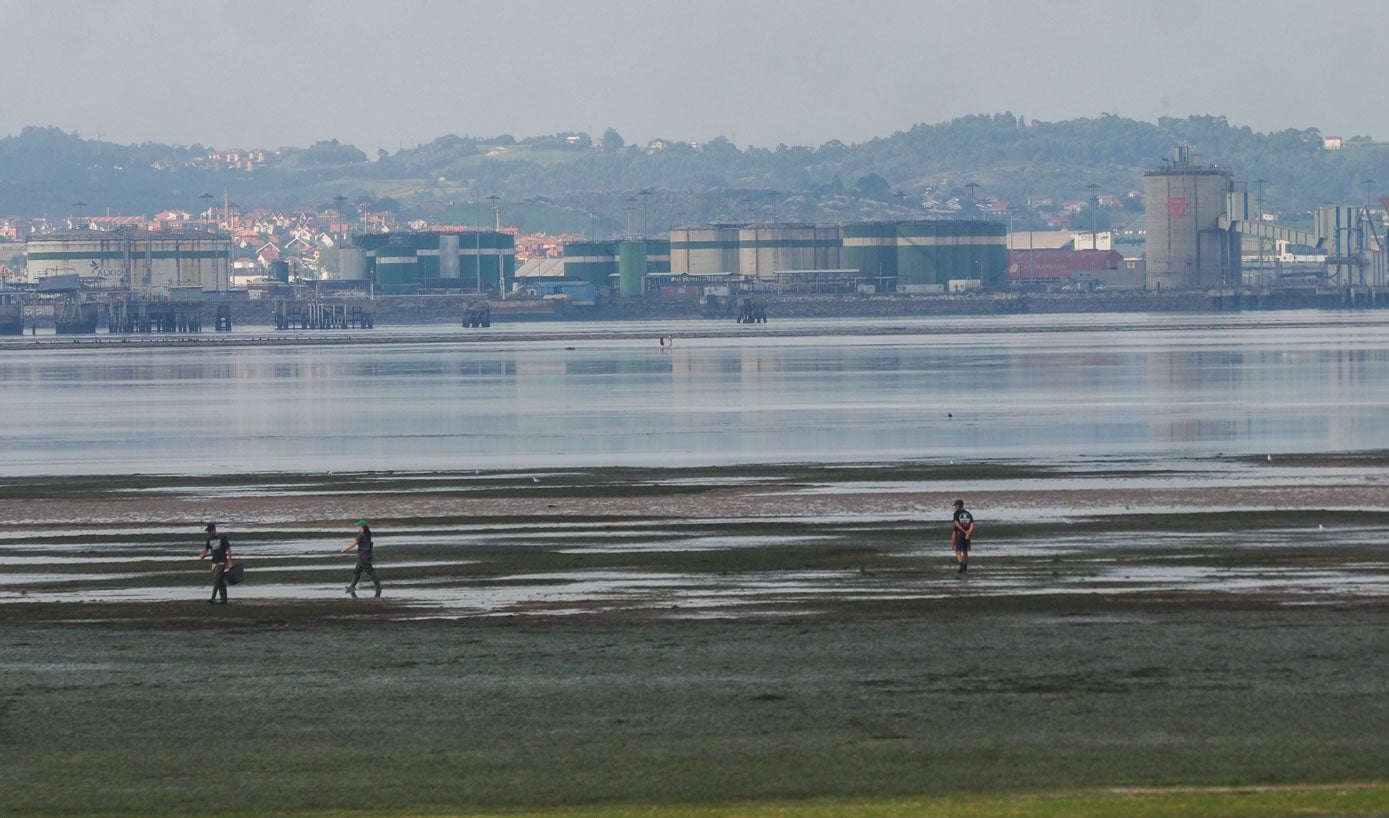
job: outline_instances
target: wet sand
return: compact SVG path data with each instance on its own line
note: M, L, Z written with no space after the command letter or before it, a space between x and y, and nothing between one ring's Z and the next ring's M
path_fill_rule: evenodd
M1128 787L1313 785L1381 781L1389 748L1384 722L1389 664L1389 512L1383 492L1384 452L1351 455L1046 468L1028 464L813 466L501 473L193 476L11 480L0 485L0 647L4 660L0 812L186 814L213 804L240 811L508 809L571 805L706 804L786 798L918 796ZM249 572L226 608L207 606L206 564L196 562L202 520L225 527ZM379 600L343 594L352 559L337 553L362 515L373 521L386 594ZM945 543L949 501L965 496L980 523L973 570L961 578ZM228 776L209 776L195 760L212 748Z
M606 469L559 472L60 478L13 481L0 500L0 608L47 602L174 602L198 595L196 552L203 521L217 520L253 577L235 593L243 603L289 604L334 597L352 561L336 552L353 534L352 520L367 518L377 535L378 564L403 615L479 616L542 611L676 611L669 615L737 617L745 612L803 614L844 599L1164 592L1256 596L1308 603L1379 599L1389 591L1389 566L1381 550L1389 520L1382 482L1383 454L1193 461L1178 469L1125 464L1051 470L1027 465L768 466L670 470ZM954 575L945 520L954 495L966 497L980 524L973 572L963 583Z

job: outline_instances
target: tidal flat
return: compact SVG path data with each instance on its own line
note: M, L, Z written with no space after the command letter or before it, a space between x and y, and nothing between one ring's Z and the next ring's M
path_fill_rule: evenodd
M0 812L20 814L403 814L580 807L611 810L828 798L921 798L1156 788L1356 785L1373 793L1352 815L1389 811L1383 771L1389 768L1389 585L1382 453L1200 460L1154 468L1137 461L1051 468L1021 462L487 472L139 476L0 480L0 746ZM203 521L217 520L248 570L226 608L207 606L207 565L196 560ZM344 595L352 558L339 554L359 516L372 521L385 593L381 600ZM963 496L981 523L971 572L958 575L946 542L949 501Z

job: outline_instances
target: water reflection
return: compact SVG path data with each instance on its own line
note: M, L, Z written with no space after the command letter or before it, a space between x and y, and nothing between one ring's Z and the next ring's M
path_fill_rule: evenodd
M464 338L400 344L152 347L0 350L1 442L11 474L485 468L617 465L714 465L739 462L862 461L911 458L1057 460L1389 448L1389 329L1381 322L1304 312L1245 317L1094 316L1055 327L1036 317L901 321L851 334L856 322L784 322L780 328L804 334L683 336L672 349L658 346L630 325L590 327L579 337Z

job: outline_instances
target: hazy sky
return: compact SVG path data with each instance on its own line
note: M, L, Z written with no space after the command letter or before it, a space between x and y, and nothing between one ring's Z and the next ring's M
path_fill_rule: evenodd
M599 135L611 125L630 143L660 138L703 141L722 134L741 147L856 142L968 114L1005 112L1050 122L1110 113L1142 120L1210 113L1261 132L1317 127L1325 135L1389 137L1389 106L1383 103L1389 6L1385 0L1146 0L1055 0L1051 2L936 0L486 0L202 0L0 0L1 136L38 124L120 143L149 141L227 147L304 145L332 137L368 151L412 147L446 134L524 137L577 129Z

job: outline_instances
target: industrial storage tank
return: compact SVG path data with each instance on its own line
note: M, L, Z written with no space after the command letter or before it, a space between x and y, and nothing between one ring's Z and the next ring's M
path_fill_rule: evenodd
M675 274L712 275L739 271L739 225L715 225L710 226L692 226L673 228L670 237L671 272Z
M379 247L375 253L375 287L384 292L398 292L415 289L420 284L420 277L416 249L402 242Z
M897 283L899 291L942 292L954 281L975 280L984 289L998 289L1006 280L1008 261L1006 224L979 220L904 221L897 226Z
M482 231L477 236L477 243L480 247L467 248L466 243L460 249L463 278L468 278L469 256L471 252L480 252L480 256L473 256L474 263L480 266L483 290L496 290L502 292L510 289L515 273L515 238L511 234L493 231Z
M438 251L438 267L437 276L442 279L460 279L460 236L456 234L441 234L439 238Z
M897 265L897 248L898 226L897 222L873 222L865 223L845 224L842 230L842 251L843 267L861 271L867 283L871 284L880 292L892 292L896 290L898 274Z
M366 281L369 275L368 258L368 251L362 247L345 246L340 249L339 254L340 271L339 276L341 280L360 281Z
M1237 232L1221 228L1221 217L1226 214L1227 196L1234 188L1232 176L1227 170L1212 166L1204 167L1188 146L1177 149L1173 160L1160 169L1145 172L1145 212L1147 283L1150 289L1199 289L1236 285L1241 282L1240 259L1240 237Z
M69 233L30 239L26 245L26 275L35 284L52 275L78 275L86 287L135 290L147 294L167 294L171 289L217 291L229 288L231 243L226 237L194 233L159 236L143 233L99 233L95 231L74 231Z
M565 277L583 280L591 283L598 288L605 289L612 286L614 277L618 275L618 264L617 243L609 241L577 241L565 243L563 250L563 268Z
M773 278L777 272L835 269L839 267L840 234L838 227L820 227L809 225L772 224L743 227L739 232L739 263L735 269L743 275L761 278Z
M643 240L622 241L619 245L619 294L623 297L635 297L643 294L644 280L649 271L647 265L647 243Z
M353 267L359 260L354 254L359 251L365 255L365 278L375 277L376 285L386 291L414 291L423 286L437 285L443 278L449 278L449 288L468 288L479 283L482 290L497 289L499 278L508 286L515 273L515 240L511 234L492 231L475 231L467 235L444 234L434 231L416 233L354 235L351 244L343 247L344 277L351 278L359 271ZM451 273L457 268L457 278L440 274Z
M647 239L647 266L648 274L666 274L671 272L671 242L667 239Z

